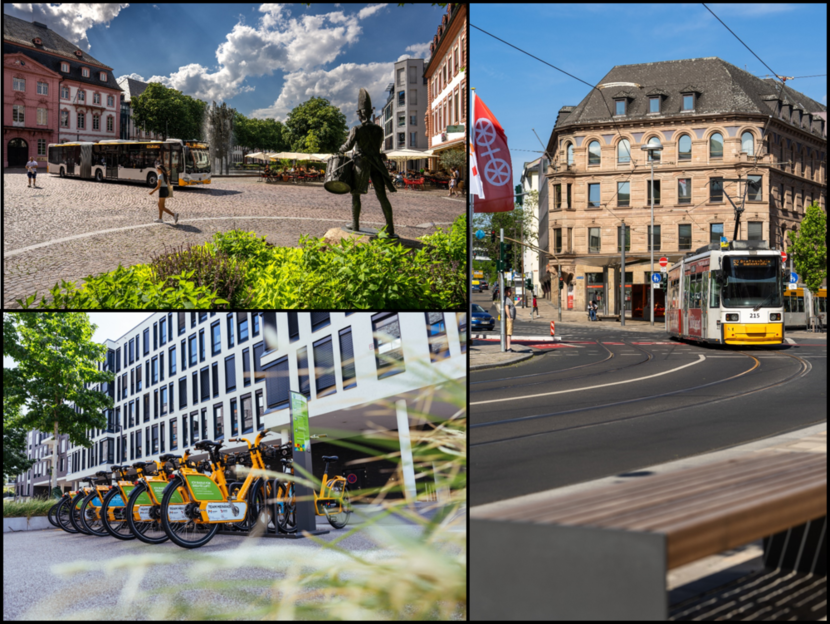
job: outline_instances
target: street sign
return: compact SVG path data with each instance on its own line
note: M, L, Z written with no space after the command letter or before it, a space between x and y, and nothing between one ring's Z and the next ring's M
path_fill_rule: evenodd
M664 268L667 267L668 261L669 260L665 257L661 257L659 261L660 266Z
M473 273L473 277L476 279L483 279L484 277L484 272L480 270L474 270Z
M797 290L797 283L790 283L786 286L788 286L788 290Z
M652 283L652 288L655 290L659 290L661 287L660 283Z
M781 254L782 262L786 262L787 258L788 257L786 252L782 251Z
M661 274L659 273L653 273L652 276L652 282L655 284L659 284L661 281Z
M721 248L729 247L728 246L728 241L726 237L725 236L721 236L723 237L720 237L720 244Z
M477 230L475 233L476 238L480 240L484 238L486 236L485 235L484 231L480 230Z
M793 272L790 273L790 278L789 280L790 284L797 284L798 282L798 277L797 273Z

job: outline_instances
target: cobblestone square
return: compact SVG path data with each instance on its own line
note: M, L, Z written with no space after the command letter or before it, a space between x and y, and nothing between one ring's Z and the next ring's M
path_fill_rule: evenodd
M239 229L265 235L270 243L281 246L297 246L302 235L323 236L328 229L350 223L350 196L331 195L319 184L264 183L253 177L214 178L209 186L176 188L166 207L180 214L179 225L152 223L157 216L157 195L149 195L150 188L136 184L64 179L42 172L38 176L38 188L27 188L27 176L22 172L4 172L3 215L4 259L3 306L18 309L17 300L38 292L38 299L62 280L79 282L83 277L151 261L152 255L183 244L201 244L210 240L215 232ZM412 239L433 233L437 227L448 227L465 209L465 199L447 196L447 190L402 190L390 195L397 234ZM381 208L373 191L362 197L361 227L380 228L385 224Z

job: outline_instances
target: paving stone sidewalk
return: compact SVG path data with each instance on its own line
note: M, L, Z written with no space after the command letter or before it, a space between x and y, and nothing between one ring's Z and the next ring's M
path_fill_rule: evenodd
M490 343L474 340L473 345L469 350L469 356L470 370L482 370L515 364L530 359L534 354L534 350L527 347L515 344L512 345L513 352L501 352L500 342Z

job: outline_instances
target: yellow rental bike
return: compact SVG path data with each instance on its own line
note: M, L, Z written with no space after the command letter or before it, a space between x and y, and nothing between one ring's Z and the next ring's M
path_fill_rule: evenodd
M124 513L130 532L143 543L156 544L166 542L168 537L161 524L160 515L161 497L175 469L175 462L180 461L186 464L193 464L189 459L189 449L185 449L183 457L171 454L161 455L160 461L138 462L132 465L137 474L137 479L131 484L127 483L118 485L128 498ZM181 495L174 492L174 499L181 501Z
M193 446L209 453L208 465L213 472L210 476L200 473L191 467L180 466L164 491L160 512L162 526L171 541L184 548L196 548L207 544L214 536L222 524L241 526L253 526L254 519L248 514L251 507L264 509L267 492L257 486L262 478L267 481L267 475L262 456L261 441L271 431L262 431L257 436L253 446L247 439L233 438L228 441L245 441L248 445L248 451L223 458L218 453L223 444L204 440ZM242 484L230 494L224 468L230 462L243 464L251 468ZM179 502L176 497L177 492L181 493L184 500Z
M319 516L325 516L331 525L338 530L346 526L353 511L346 479L341 476L328 477L330 462L338 462L339 456L323 456L322 459L326 462L320 492L313 491L315 512ZM278 521L282 530L286 532L296 532L294 482L287 483L281 483L279 488L278 497L280 511ZM281 459L282 463L286 467L286 471L293 474L292 459Z

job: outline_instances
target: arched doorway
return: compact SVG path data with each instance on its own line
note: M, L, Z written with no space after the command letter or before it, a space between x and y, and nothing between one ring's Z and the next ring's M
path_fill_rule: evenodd
M27 142L21 138L15 138L10 140L7 147L8 152L8 167L25 167L27 161L29 156L29 148Z

